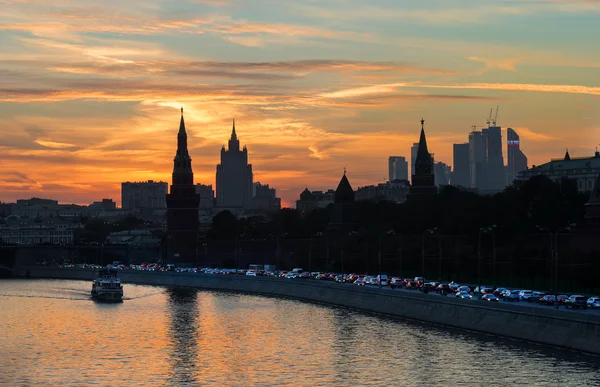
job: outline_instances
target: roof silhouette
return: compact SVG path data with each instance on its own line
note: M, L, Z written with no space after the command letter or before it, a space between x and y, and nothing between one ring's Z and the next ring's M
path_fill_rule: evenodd
M334 203L350 203L354 202L355 196L354 192L346 176L345 172L341 179L335 192L334 199Z

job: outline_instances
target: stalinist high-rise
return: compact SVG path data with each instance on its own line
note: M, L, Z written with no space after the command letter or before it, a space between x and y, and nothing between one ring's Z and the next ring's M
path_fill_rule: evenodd
M218 206L244 209L248 209L252 207L253 193L253 180L252 165L248 163L248 152L245 146L240 151L240 143L237 137L234 120L231 135L228 144L228 149L226 150L224 145L221 151L221 161L216 168L216 198Z

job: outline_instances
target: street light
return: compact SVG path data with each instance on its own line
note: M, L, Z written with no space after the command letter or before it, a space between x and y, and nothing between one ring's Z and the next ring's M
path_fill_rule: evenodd
M424 287L425 281L425 237L427 233L432 234L433 234L437 231L437 227L436 227L425 230L422 234L422 265L421 269L422 273L422 284L421 289L424 293L425 291Z
M382 239L383 233L379 233L379 248L378 255L379 275L379 288L383 287L382 286L381 282L382 268ZM385 233L389 235L393 235L395 234L394 230L389 230Z
M559 309L558 298L558 235L566 231L570 231L570 230L577 225L574 222L564 227L560 228L553 232L550 230L537 225L536 226L540 231L549 233L550 237L551 257L554 262L554 279L555 305L555 309Z
M486 227L480 227L478 235L478 288L480 296L482 292L481 289L482 284L481 275L482 262L481 245L481 239L482 233L491 233L493 241L493 249L494 271L494 277L495 275L496 256L495 249L495 236L493 232L497 225L493 224L493 225Z

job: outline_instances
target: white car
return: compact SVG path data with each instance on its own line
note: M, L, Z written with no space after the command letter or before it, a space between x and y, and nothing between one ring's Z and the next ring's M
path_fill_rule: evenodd
M250 270L246 272L246 276L256 276L256 272L254 271L252 271Z
M592 309L596 309L600 308L600 297L590 297L587 301L587 306Z

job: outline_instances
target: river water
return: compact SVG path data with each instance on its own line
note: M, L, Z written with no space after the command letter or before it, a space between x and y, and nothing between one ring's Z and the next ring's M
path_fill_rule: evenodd
M370 315L355 311L294 301L238 294L125 285L125 302L117 304L98 304L89 298L90 282L55 280L0 280L0 385L19 386L397 386L600 386L600 358L561 350L424 324Z

